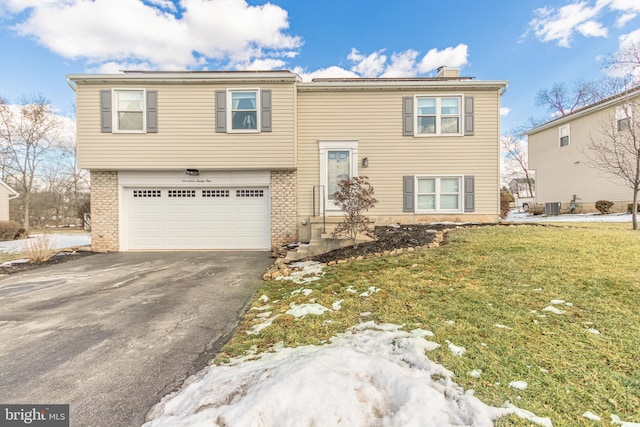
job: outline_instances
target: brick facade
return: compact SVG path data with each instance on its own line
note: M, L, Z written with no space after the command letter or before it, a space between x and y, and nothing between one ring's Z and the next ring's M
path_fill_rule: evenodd
M93 170L91 173L91 228L92 250L98 252L119 251L119 215L118 192L118 173L114 171L97 171Z
M271 198L271 243L272 249L277 249L283 245L296 242L298 241L297 230L297 171L271 171L271 188L270 192Z

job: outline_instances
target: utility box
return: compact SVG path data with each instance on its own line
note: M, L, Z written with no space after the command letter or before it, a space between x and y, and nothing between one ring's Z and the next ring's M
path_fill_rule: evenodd
M548 202L550 203L545 203L545 215L549 216L552 215L558 215L560 214L561 202Z

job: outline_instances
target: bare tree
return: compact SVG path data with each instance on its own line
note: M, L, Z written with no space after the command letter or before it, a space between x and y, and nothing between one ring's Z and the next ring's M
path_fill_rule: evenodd
M637 215L638 194L640 190L640 119L640 97L629 100L623 100L618 104L615 114L602 121L600 125L600 132L591 136L590 141L587 146L587 156L591 166L601 171L621 178L633 192L632 203L632 230L638 230Z
M505 135L501 139L501 150L504 161L503 166L503 181L510 182L515 179L517 183L521 182L525 183L526 193L523 197L533 197L534 191L534 180L528 167L528 148L526 140L518 137L518 133L513 132Z
M621 48L617 53L612 55L605 61L604 66L612 73L621 76L626 76L627 80L631 80L632 85L638 85L640 78L640 43L632 42Z
M356 236L360 233L372 234L368 217L364 216L364 212L373 207L379 202L374 197L374 188L369 182L367 176L357 176L339 181L337 191L333 196L335 205L339 206L344 213L344 219L333 231L334 238L344 232L351 239L353 246L357 248L358 244Z
M11 177L12 183L21 194L24 200L24 227L28 232L29 228L31 193L33 192L37 174L42 164L50 153L51 149L59 145L59 139L61 132L61 123L47 100L39 96L23 100L17 105L10 105L4 100L0 100L0 142L3 152L7 155L6 171Z
M622 91L629 88L629 80L624 78L616 78L612 77L594 81L581 81L577 83L572 91L569 91L563 83L556 83L549 89L544 89L538 92L535 102L536 106L545 107L552 113L564 116L573 112L582 107L601 101Z

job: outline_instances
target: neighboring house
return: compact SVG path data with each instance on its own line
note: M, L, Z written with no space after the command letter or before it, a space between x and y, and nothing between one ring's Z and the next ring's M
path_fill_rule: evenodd
M516 179L512 179L509 183L509 190L514 197L524 198L533 197L535 193L535 178L518 178Z
M243 249L268 250L289 243L310 240L314 223L342 215L331 199L339 179L360 175L368 176L380 203L367 214L377 224L437 221L497 221L499 213L499 122L500 98L508 84L504 81L479 81L460 76L457 69L441 69L438 77L383 79L320 79L303 83L297 74L286 71L244 72L128 72L112 75L68 75L77 95L77 164L91 172L92 246L98 251L193 249Z
M4 182L0 180L0 221L10 221L9 199L10 200L19 196L19 194Z
M589 161L589 157L594 157L589 148L591 140L606 138L604 134L615 135L622 132L628 132L632 117L629 107L640 100L640 90L634 89L585 107L537 127L528 131L528 163L531 170L535 172L536 182L535 197L537 203L562 203L561 211L567 211L574 196L578 207L574 212L596 212L595 203L599 200L607 200L615 203L612 211L625 212L628 204L632 203L632 191L622 179L614 175L603 172L593 166Z

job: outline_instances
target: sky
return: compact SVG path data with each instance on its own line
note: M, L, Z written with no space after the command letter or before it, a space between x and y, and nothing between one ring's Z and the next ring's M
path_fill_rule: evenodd
M14 103L22 96L43 95L61 114L74 115L74 94L66 81L66 74L111 73L124 69L177 70L245 70L287 69L300 74L306 80L316 77L395 77L434 76L439 65L459 67L462 75L482 80L508 80L509 88L502 99L502 133L524 125L531 118L551 118L549 111L535 105L536 93L562 82L570 88L580 81L598 80L607 74L602 66L604 60L632 42L640 43L640 0L453 0L445 2L426 0L405 0L398 2L379 0L164 0L0 0L0 96Z

